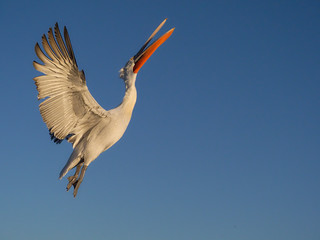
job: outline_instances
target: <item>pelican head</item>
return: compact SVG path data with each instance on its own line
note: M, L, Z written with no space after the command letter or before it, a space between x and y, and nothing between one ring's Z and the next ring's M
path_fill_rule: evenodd
M137 53L136 55L132 57L120 71L120 78L124 79L125 80L134 78L135 80L136 75L141 68L150 57L156 50L159 46L163 44L170 36L174 30L174 28L170 29L169 31L164 34L150 45L148 47L148 45L152 40L156 34L162 27L166 21L168 19L165 19L156 29L151 35L141 48Z

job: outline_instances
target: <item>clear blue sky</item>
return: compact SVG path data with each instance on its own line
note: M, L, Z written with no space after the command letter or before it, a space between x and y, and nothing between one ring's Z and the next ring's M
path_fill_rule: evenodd
M59 239L176 240L284 240L320 239L320 93L320 1L312 1L145 1L6 1L0 2L0 53L1 79L0 98L1 110L0 239L9 240ZM139 48L154 29L165 18L169 18L161 34L173 27L177 28L171 37L142 68L137 77L138 100L128 130L119 142L90 165L76 199L64 190L68 180L58 181L58 174L73 150L68 142L57 145L50 141L48 131L38 111L37 92L32 78L40 74L32 67L32 61L37 59L34 50L35 43L41 41L41 36L58 21L61 27L67 25L80 69L85 70L89 91L106 110L118 106L124 94L124 85L117 72Z

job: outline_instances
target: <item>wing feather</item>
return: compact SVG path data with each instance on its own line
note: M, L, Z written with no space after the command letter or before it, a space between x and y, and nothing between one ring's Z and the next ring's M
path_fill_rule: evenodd
M42 44L44 51L42 51L38 43L34 46L36 54L43 64L33 61L35 69L45 74L34 78L35 83L38 91L38 99L45 99L39 104L40 113L50 132L51 137L55 142L60 143L63 139L67 139L75 146L79 141L83 135L104 118L108 117L108 112L101 107L91 95L86 85L85 76L83 71L79 71L72 47L70 39L66 28L64 28L64 40L62 37L57 22L53 31L51 27L48 32L48 40L45 34L42 37Z
M70 62L70 57L68 53L65 45L62 38L58 25L58 23L56 23L55 26L54 30L56 39L61 50L63 55L65 58L66 59Z
M69 36L68 32L66 27L64 27L64 36L65 40L69 55L71 59L75 65L76 67L77 65L76 59L75 57L72 46Z
M65 60L58 46L54 37L52 28L49 28L48 35L49 43L53 51L59 59L63 61Z
M55 62L59 62L59 60L56 56L49 44L49 43L45 34L43 34L42 39L42 44L45 51L49 56L52 60L55 60Z

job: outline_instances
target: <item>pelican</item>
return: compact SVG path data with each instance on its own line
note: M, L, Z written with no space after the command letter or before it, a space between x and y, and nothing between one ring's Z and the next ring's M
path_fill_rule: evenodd
M79 187L81 184L88 166L93 161L102 153L115 144L123 135L130 121L137 97L137 91L135 85L137 74L141 68L158 47L166 41L174 31L174 27L150 44L157 32L162 28L167 19L165 19L155 30L143 45L136 55L130 58L123 68L119 72L120 77L124 80L126 90L122 101L118 107L110 110L106 110L100 106L90 93L86 84L85 74L83 70L79 70L67 29L64 26L64 41L60 32L58 24L55 24L54 31L50 27L48 33L48 41L45 33L42 37L43 52L37 42L35 46L35 51L42 64L34 61L33 65L36 70L45 74L34 78L38 93L38 100L44 99L39 106L40 113L49 130L51 138L55 143L60 143L65 139L72 144L73 150L67 162L61 171L59 177L61 180L71 169L76 168L75 172L73 176L68 177L67 192L72 186L74 187L73 196L76 197Z

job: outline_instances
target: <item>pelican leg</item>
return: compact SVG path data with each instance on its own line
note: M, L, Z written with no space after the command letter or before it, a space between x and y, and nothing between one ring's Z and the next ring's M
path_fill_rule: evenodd
M69 190L73 184L74 188L75 187L74 183L75 185L77 181L77 179L79 175L80 170L83 164L83 163L79 164L78 163L75 174L72 176L68 177L69 182L66 188L68 192Z
M74 188L74 192L73 193L74 197L76 197L78 190L83 180L86 170L88 166L84 165L82 166L84 167L82 167L79 179L73 184Z

